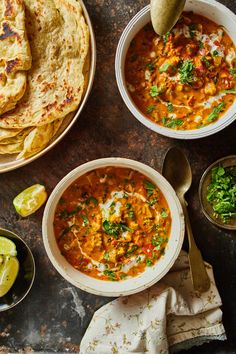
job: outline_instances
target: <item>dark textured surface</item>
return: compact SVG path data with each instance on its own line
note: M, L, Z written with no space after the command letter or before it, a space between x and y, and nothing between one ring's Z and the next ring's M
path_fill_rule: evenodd
M60 179L71 170L84 162L101 157L118 156L136 159L153 167L160 171L164 154L170 146L175 145L182 147L190 159L193 172L193 185L189 194L190 215L197 243L205 259L213 265L216 280L223 302L223 318L228 338L226 342L214 342L185 352L193 354L236 354L236 233L218 229L209 223L201 213L197 191L200 177L209 164L219 158L236 152L236 123L212 137L195 141L179 141L166 138L152 132L143 126L131 115L122 101L115 82L114 67L115 50L122 30L134 14L149 2L144 0L86 0L86 4L94 25L97 43L98 61L94 87L88 102L78 121L63 141L46 155L26 167L0 176L0 225L18 233L25 239L33 251L36 261L37 271L35 283L28 297L14 309L0 314L0 353L24 351L59 352L78 352L81 339L94 311L109 300L104 298L88 294L75 288L65 281L54 269L47 257L42 243L41 226L43 208L31 217L23 219L15 213L12 204L13 197L27 187L39 182L45 185L49 194ZM236 0L220 1L236 12Z

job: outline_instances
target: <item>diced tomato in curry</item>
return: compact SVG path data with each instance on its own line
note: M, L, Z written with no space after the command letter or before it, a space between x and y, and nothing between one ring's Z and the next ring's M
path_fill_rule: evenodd
M72 266L89 276L104 280L110 280L117 281L136 276L144 271L146 267L154 265L165 252L169 237L171 226L171 217L169 208L165 199L159 188L145 176L138 172L127 168L107 167L92 171L80 177L64 192L57 206L54 221L54 229L57 242L61 252Z
M157 35L150 24L146 25L133 39L127 53L125 68L127 87L134 102L144 115L154 122L162 126L173 129L182 130L198 129L217 121L234 102L236 91L236 49L234 44L223 27L200 15L185 12L172 30L162 37Z

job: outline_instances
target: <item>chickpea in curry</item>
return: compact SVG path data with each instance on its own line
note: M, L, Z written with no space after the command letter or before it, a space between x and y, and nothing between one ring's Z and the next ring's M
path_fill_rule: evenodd
M234 102L236 91L236 50L233 42L223 27L204 17L190 12L184 12L182 16L173 29L164 36L157 35L150 24L146 25L133 39L128 50L125 66L125 72L127 87L131 97L138 109L148 118L152 121L167 128L179 130L188 130L202 128L218 120Z
M171 217L170 210L164 196L159 188L150 180L140 172L127 168L107 167L94 170L78 178L63 194L57 206L54 219L54 232L61 253L73 267L90 276L101 280L118 281L136 276L143 272L146 268L154 265L165 252L171 230Z

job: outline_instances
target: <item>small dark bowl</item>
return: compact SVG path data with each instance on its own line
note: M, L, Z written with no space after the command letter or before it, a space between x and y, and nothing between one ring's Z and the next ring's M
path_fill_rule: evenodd
M236 155L231 155L222 158L218 160L209 166L204 173L201 178L199 186L199 196L202 209L204 214L210 222L214 224L219 227L230 230L236 230L236 219L231 219L230 223L224 223L221 219L220 217L215 217L213 208L207 199L207 190L211 180L211 169L217 166L228 167L236 166Z
M15 281L12 287L6 295L0 298L0 312L7 310L15 306L23 300L31 289L35 276L35 263L34 258L31 251L24 241L17 235L7 230L0 228L0 236L3 236L11 240L15 243L17 251L17 258L20 265L19 272Z

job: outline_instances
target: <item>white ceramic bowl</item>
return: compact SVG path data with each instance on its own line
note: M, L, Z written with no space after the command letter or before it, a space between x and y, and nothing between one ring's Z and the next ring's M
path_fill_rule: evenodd
M122 158L105 158L92 161L84 164L76 168L63 178L55 188L47 202L43 217L42 227L43 233L43 240L46 251L53 265L62 276L72 284L81 289L91 293L103 296L119 296L132 294L143 290L151 286L163 277L171 267L176 259L181 249L184 236L184 220L181 206L177 197L173 189L163 176L153 169L146 165L136 161ZM87 275L77 270L67 262L66 258L62 256L57 244L54 233L53 224L55 210L59 200L64 191L78 178L82 175L97 168L107 167L108 166L116 166L130 168L140 172L152 180L160 189L164 195L170 208L172 219L172 224L170 237L165 254L155 265L146 269L143 273L136 277L118 282L98 280Z
M124 101L131 113L143 124L154 131L165 136L180 139L193 139L202 138L214 134L223 129L235 120L236 116L236 100L234 103L219 120L203 128L186 131L168 129L157 124L148 119L137 107L132 100L127 89L124 70L127 52L131 42L134 37L146 24L150 22L150 6L148 5L135 15L133 19L129 23L125 29L121 37L117 48L115 64L116 78L119 90ZM218 24L223 25L233 41L236 43L236 15L223 5L216 1L212 0L187 0L184 10L187 11L192 11L209 18Z

